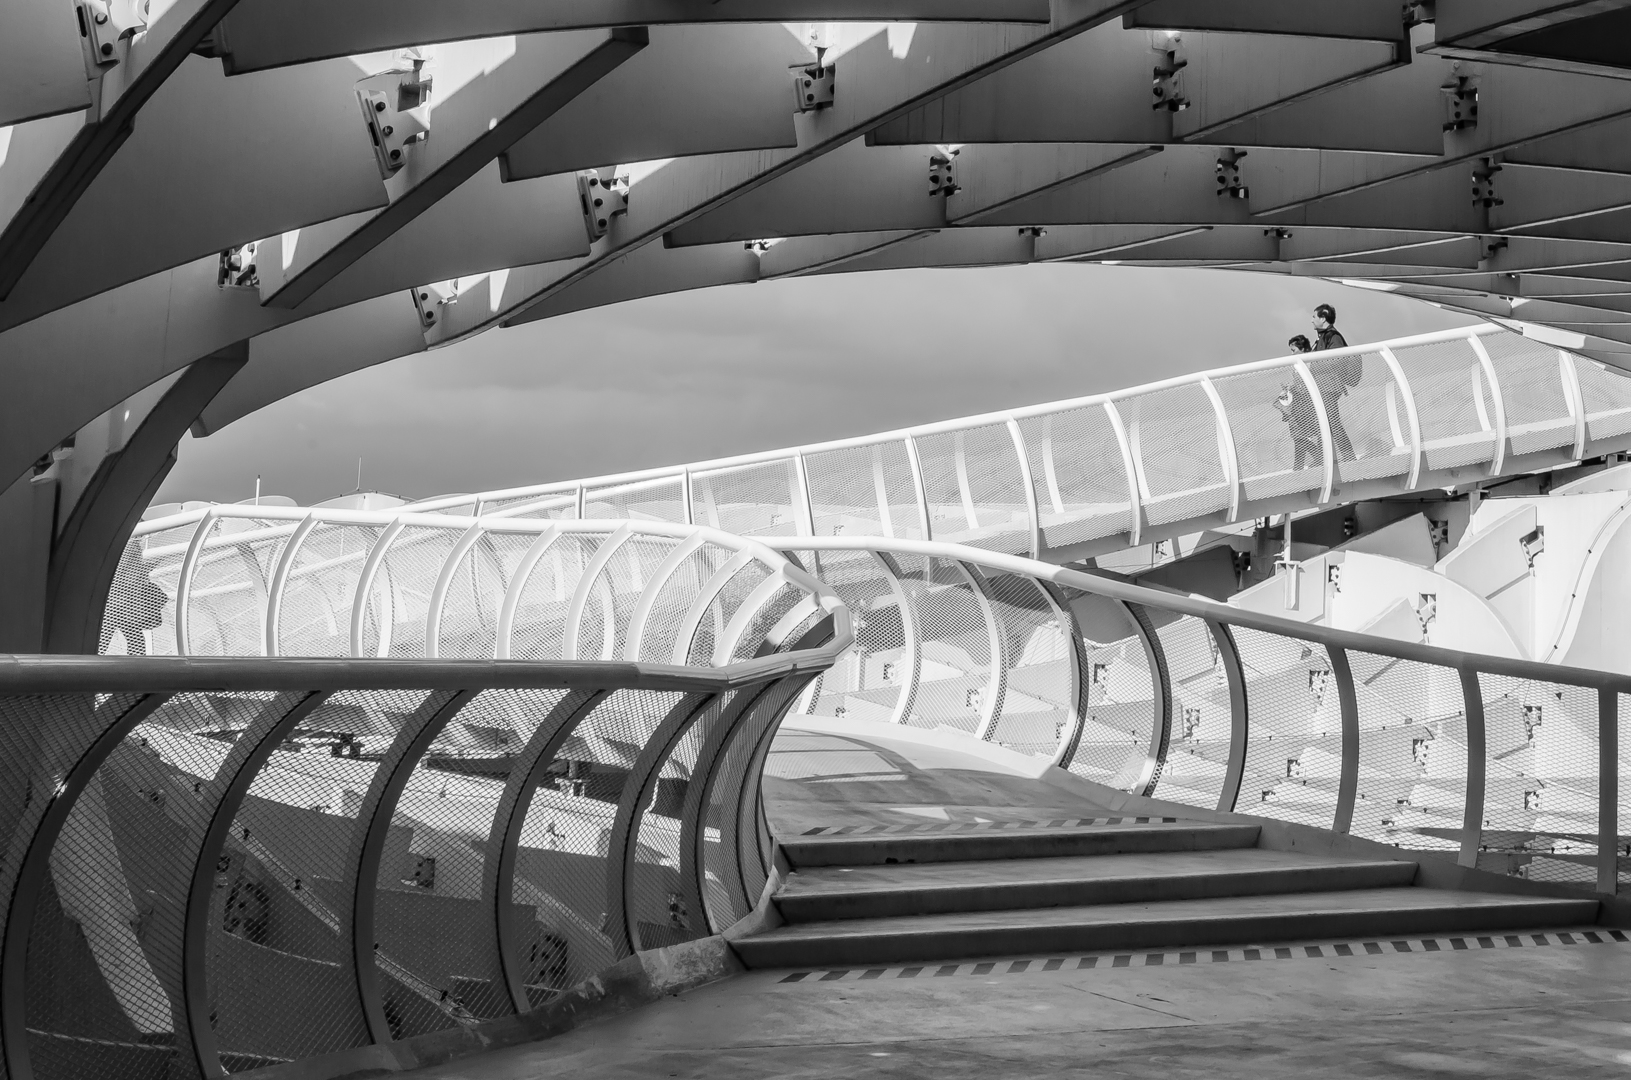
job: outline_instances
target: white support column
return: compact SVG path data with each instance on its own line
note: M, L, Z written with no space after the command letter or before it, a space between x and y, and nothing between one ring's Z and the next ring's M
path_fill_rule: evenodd
M978 530L980 523L976 506L974 502L967 467L964 432L958 431L953 435L954 457L954 466L967 527L970 530Z
M1418 484L1422 463L1423 449L1419 416L1412 389L1402 365L1390 348L1384 345L1378 351L1389 367L1400 394L1408 423L1411 454L1411 461L1405 486L1408 491L1414 489Z
M1220 463L1230 488L1229 520L1234 522L1238 517L1242 495L1237 448L1232 432L1232 427L1220 395L1210 377L1202 376L1199 381L1214 410L1216 425L1216 438Z
M690 525L695 524L692 488L691 470L687 468L682 471L681 478L682 486L683 520L685 524Z
M796 491L792 494L795 501L794 511L797 516L798 535L811 536L815 535L813 515L813 506L804 456L801 452L796 452L791 459Z
M276 564L267 589L266 610L262 629L261 656L280 656L279 641L279 625L283 596L294 561L302 545L318 523L315 514L308 514L297 526L287 542Z
M485 531L485 526L479 522L466 529L445 559L430 596L427 608L424 637L425 657L434 659L439 657L439 639L441 619L448 592L459 564Z
M577 659L578 640L584 611L595 583L616 551L633 534L629 525L620 525L602 542L586 565L568 607L563 628L562 659L571 660ZM607 626L607 637L615 633L615 627Z
M350 627L351 656L363 657L363 636L365 628L367 607L374 581L388 551L405 527L404 522L399 518L390 522L375 541L356 584ZM389 655L389 609L381 620L380 644L375 655Z
M1574 436L1572 456L1575 461L1584 458L1588 434L1584 401L1574 357L1569 353L1560 349L1558 355L1560 379L1574 425Z
M921 463L914 438L907 436L903 441L912 475L914 487L918 501L922 539L926 541L933 541L931 515Z
M1134 456L1126 427L1114 402L1107 400L1104 404L1105 411L1123 457L1130 505L1130 518L1128 532L1129 544L1135 546L1140 543L1143 514L1143 484L1142 473Z
M575 490L575 519L580 521L585 519L585 486L580 483Z
M1319 427L1323 458L1323 474L1322 487L1318 502L1323 504L1331 499L1335 474L1335 450L1330 421L1320 389L1305 362L1299 360L1294 362L1294 369L1310 398Z
M507 659L511 657L514 620L520 598L537 564L549 548L562 535L559 526L552 525L540 534L523 556L516 568L501 604L495 637L495 659Z
M1042 419L1042 427L1043 433L1041 447L1045 479L1052 508L1055 514L1063 515L1065 511L1061 490L1058 483L1052 436L1052 415L1045 415Z
M1502 389L1493 363L1479 335L1469 335L1468 342L1476 355L1491 396L1494 413L1493 419L1493 430L1496 442L1489 469L1490 476L1499 475L1503 469L1508 440L1507 418ZM1475 398L1481 413L1483 408L1481 392Z
M1029 554L1032 558L1040 559L1042 550L1042 536L1037 496L1028 456L1028 448L1018 423L1011 415L1006 422L1017 457L1020 478L1024 493L1029 522L1028 537Z

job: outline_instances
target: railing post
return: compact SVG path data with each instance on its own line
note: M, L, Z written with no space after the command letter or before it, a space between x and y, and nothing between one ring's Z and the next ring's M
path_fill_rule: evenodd
M1244 675L1232 633L1227 625L1208 619L1207 624L1219 649L1219 659L1225 670L1229 691L1231 714L1231 738L1224 779L1219 795L1217 810L1230 813L1235 810L1243 778L1248 746L1249 730L1248 703Z
M674 544L664 559L653 571L628 620L623 655L625 660L638 661L644 641L645 630L657 597L684 561L705 545L706 541L700 536L693 536ZM505 636L506 650L501 656L508 656L508 633L513 624L514 606L507 594L504 611L508 613L508 620L502 616L499 623L500 633Z
M198 562L207 539L215 527L220 515L218 509L212 508L200 519L190 540L179 571L175 607L175 629L177 653L183 656L190 655L190 610L192 585Z
M1145 764L1132 792L1148 797L1154 796L1170 750L1173 697L1170 684L1170 673L1165 650L1145 609L1138 605L1123 603L1122 607L1131 620L1143 646L1151 678L1153 711L1151 737Z
M595 584L615 553L632 535L632 528L627 524L619 526L602 541L588 561L571 599L563 622L562 659L578 659L577 650L583 615ZM607 626L605 630L605 640L609 642L615 634L615 627Z
M1465 867L1476 867L1481 840L1481 832L1485 802L1487 768L1485 719L1478 673L1468 667L1459 671L1467 733L1467 772L1464 814L1458 864Z
M1360 741L1356 690L1346 650L1336 646L1327 646L1327 652L1338 695L1341 728L1340 733L1341 758L1337 802L1331 828L1335 833L1350 832L1357 793Z
M1306 363L1300 360L1293 363L1294 372L1302 382L1311 402L1320 432L1323 454L1323 480L1318 502L1323 503L1330 501L1335 479L1335 449L1330 419L1319 387Z
M294 562L306 539L318 523L315 514L308 514L296 527L279 556L267 587L267 600L261 644L263 656L280 656L279 640L280 621L283 597Z
M931 515L921 462L914 437L908 436L903 439L919 508L920 527L924 541L933 541Z
M813 503L804 455L799 451L792 458L793 474L797 491L792 494L796 501L793 509L796 516L799 535L815 536Z
M1378 351L1389 368L1399 392L1409 429L1411 460L1405 484L1407 490L1414 489L1418 483L1422 465L1423 449L1419 414L1411 386L1401 363L1389 347L1384 345Z
M1103 404L1109 422L1123 457L1130 510L1128 534L1130 546L1136 546L1140 543L1143 515L1143 490L1142 470L1134 455L1128 433L1115 403L1107 399Z
M1229 510L1228 520L1232 522L1238 517L1242 494L1237 446L1232 431L1232 426L1221 398L1212 380L1204 375L1199 378L1199 384L1212 406L1215 414L1216 438L1220 464L1230 489Z
M687 468L681 472L682 489L683 517L684 524L691 525L695 523L693 502L691 470Z
M1558 354L1560 378L1574 427L1572 458L1577 461L1584 457L1588 434L1586 414L1575 358L1569 353L1560 349Z
M513 640L514 618L522 595L538 563L546 552L562 534L559 526L552 525L538 535L516 566L502 600L495 628L495 659L506 659L511 657Z
M1018 463L1019 476L1023 490L1029 522L1028 537L1027 541L1031 558L1040 559L1042 550L1042 536L1038 501L1028 455L1028 448L1018 422L1010 416L1005 422L1013 443Z
M375 890L388 832L397 804L418 762L456 714L477 695L477 690L433 690L403 725L377 767L360 804L344 866L351 878L342 884L339 908L341 950L349 950L349 967L356 998L371 1041L378 1043L391 1041L392 1035L384 1009L375 954ZM342 960L342 979L348 963Z
M1061 630L1066 635L1068 692L1066 726L1060 733L1052 759L1055 766L1067 767L1078 747L1088 714L1091 690L1085 681L1089 676L1080 627L1068 599L1056 584L1039 579L1036 583L1055 615Z
M1617 892L1619 846L1618 806L1619 802L1618 692L1608 689L1600 689L1598 715L1599 722L1598 745L1599 762L1598 771L1598 863L1597 892L1614 896Z
M1006 688L1006 677L1008 665L1007 637L989 592L989 585L978 570L972 570L960 561L951 562L963 578L981 611L988 631L988 649L990 660L990 673L982 698L979 719L973 735L985 742L990 739L1000 719Z
M1494 412L1493 423L1496 443L1490 465L1490 476L1499 475L1502 470L1508 442L1508 431L1504 395L1492 361L1479 336L1474 334L1467 339L1476 356L1490 391ZM1478 403L1482 412L1481 392Z
M443 611L449 590L460 563L478 541L485 530L485 523L477 522L468 528L456 542L443 563L433 587L427 606L424 634L424 651L427 658L439 658L439 641Z
M873 557L883 570L896 598L902 629L902 657L901 688L889 723L898 724L906 722L914 705L921 677L922 655L921 630L913 598L895 557L885 552L874 552Z
M363 657L363 639L368 601L377 575L390 548L405 527L402 518L396 518L386 525L371 548L355 586L350 626L351 657ZM379 654L388 655L391 616L390 605L386 605L388 609L380 622L381 643L384 647Z

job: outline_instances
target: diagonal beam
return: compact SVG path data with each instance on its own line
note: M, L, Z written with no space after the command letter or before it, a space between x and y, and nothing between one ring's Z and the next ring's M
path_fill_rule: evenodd
M1402 5L1394 0L1345 0L1341 3L1310 4L1302 0L1231 0L1227 4L1210 0L1152 0L1124 17L1124 25L1129 28L1219 31L1241 33L1278 34L1383 41L1399 40L1403 32Z
M434 133L417 147L403 173L386 184L393 196L388 206L322 248L315 244L262 289L268 304L284 308L295 308L338 274L484 168L512 144L647 44L644 29L629 28L558 35L533 35L517 41L515 55L491 73L461 90L433 112Z

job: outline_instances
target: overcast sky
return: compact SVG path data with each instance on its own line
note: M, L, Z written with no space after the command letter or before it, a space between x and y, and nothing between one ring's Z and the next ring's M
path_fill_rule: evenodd
M914 270L798 278L655 297L492 332L454 346L365 370L285 399L201 441L188 436L157 501L247 499L260 473L264 492L310 503L356 490L358 457L362 458L362 487L417 498L657 466L829 439L1109 390L1203 369L1282 355L1289 335L1309 332L1308 312L1321 301L1338 307L1340 328L1354 344L1467 324L1473 320L1385 293L1275 275L1071 264L961 270Z

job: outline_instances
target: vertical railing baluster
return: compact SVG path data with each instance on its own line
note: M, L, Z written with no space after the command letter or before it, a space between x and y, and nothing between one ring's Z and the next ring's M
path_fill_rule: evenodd
M1338 833L1346 833L1350 831L1357 794L1360 742L1356 690L1346 650L1335 646L1328 646L1327 650L1338 695L1340 719L1340 739L1341 755L1337 802L1331 828Z
M1470 668L1463 668L1460 673L1467 733L1467 772L1464 814L1458 863L1465 867L1476 867L1484 812L1487 770L1485 717L1478 673Z
M1619 800L1619 772L1618 691L1600 688L1598 715L1599 724L1598 745L1599 762L1598 773L1598 862L1597 891L1609 895L1617 894L1619 838L1618 812Z
M1207 624L1216 642L1228 684L1231 714L1231 737L1224 779L1217 806L1218 810L1228 812L1235 811L1243 778L1248 746L1249 730L1248 701L1244 674L1232 632L1226 624L1207 619Z

